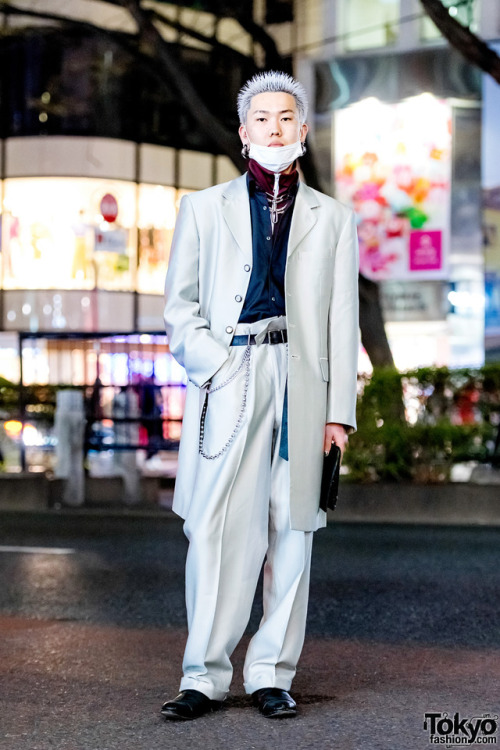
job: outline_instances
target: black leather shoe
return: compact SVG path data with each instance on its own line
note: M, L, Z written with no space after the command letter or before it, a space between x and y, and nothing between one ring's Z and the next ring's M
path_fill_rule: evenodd
M255 691L252 695L253 703L266 718L283 718L295 716L297 712L295 702L287 691L277 688L265 688Z
M180 693L177 697L170 701L165 702L161 709L161 713L166 719L181 720L189 720L198 718L207 713L217 710L221 706L221 702L217 701L213 701L201 692L196 690L188 689Z

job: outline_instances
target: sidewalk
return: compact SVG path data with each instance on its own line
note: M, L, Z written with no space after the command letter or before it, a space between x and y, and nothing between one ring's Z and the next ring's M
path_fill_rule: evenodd
M329 520L346 523L382 523L476 525L500 526L500 480L498 483L462 482L428 485L409 483L341 484L338 504L334 513L329 512ZM86 480L86 500L83 506L76 508L63 508L59 500L62 495L61 480L49 480L43 475L32 474L18 475L0 475L0 512L29 512L57 514L122 516L146 516L171 514L174 478L143 477L141 481L141 501L135 505L124 505L123 500L123 483L119 477L94 477ZM498 481L497 471L494 476L486 476L490 481Z

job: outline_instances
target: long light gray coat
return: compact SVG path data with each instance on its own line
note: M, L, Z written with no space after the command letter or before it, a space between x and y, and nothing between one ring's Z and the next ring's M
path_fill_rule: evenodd
M318 513L325 422L338 422L355 429L356 382L359 334L358 321L358 252L356 228L352 211L333 199L300 183L296 198L289 238L285 288L289 351L288 400L289 405L290 515L292 528L309 531L325 523L326 514ZM233 181L185 196L182 200L174 235L166 285L165 322L171 353L187 369L188 381L173 510L183 518L188 516L198 461L203 459L198 453L200 403L206 385L228 357L230 342L240 314L249 283L252 258L251 217L246 179L245 174Z

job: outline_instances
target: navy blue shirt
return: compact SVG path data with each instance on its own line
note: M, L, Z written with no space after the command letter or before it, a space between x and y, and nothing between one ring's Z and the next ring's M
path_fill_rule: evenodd
M239 321L243 323L250 323L270 317L285 315L285 301L284 282L289 236L297 185L291 188L290 204L283 213L278 214L278 220L274 227L274 231L271 230L271 217L266 193L258 188L254 179L248 174L247 181L249 193L252 231L253 265L248 288Z

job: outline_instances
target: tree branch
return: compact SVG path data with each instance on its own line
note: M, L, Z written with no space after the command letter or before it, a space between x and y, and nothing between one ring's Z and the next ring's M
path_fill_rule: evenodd
M439 0L420 0L423 8L442 34L449 42L455 48L470 62L492 76L500 85L500 56L482 40L453 18Z
M171 50L171 46L165 41L153 22L149 12L141 7L140 0L120 0L120 4L129 11L132 17L136 21L140 41L143 46L143 50L152 56L160 63L163 73L168 81L169 85L193 116L195 120L211 139L215 145L222 153L226 153L239 168L244 172L244 160L240 153L241 147L238 135L226 128L216 116L212 113L198 93L185 71L183 66Z
M216 39L212 36L208 36L177 21L175 21L154 8L142 9L149 14L151 20L157 20L162 24L184 36L194 39L212 48L216 48L222 51L229 53L234 59L238 60L247 65L253 63L253 57L245 55L229 45L223 43ZM121 0L101 0L101 2L118 7L123 7Z
M394 367L394 362L386 334L380 301L379 286L380 285L359 273L359 292L361 341L366 350L373 367Z

